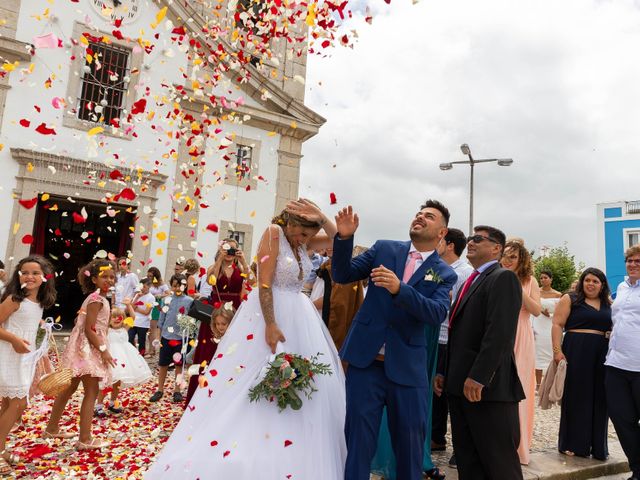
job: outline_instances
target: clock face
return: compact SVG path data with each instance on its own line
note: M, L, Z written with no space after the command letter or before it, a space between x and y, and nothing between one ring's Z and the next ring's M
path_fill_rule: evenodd
M118 19L122 19L122 23L131 23L138 19L141 12L141 4L142 0L89 0L95 11L104 19L112 22Z

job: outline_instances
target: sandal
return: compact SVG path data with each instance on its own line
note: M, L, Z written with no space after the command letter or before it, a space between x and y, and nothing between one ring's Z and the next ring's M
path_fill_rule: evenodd
M0 452L0 458L4 459L6 463L13 466L18 464L21 462L21 458L17 455L10 452L5 449L4 451Z
M43 434L43 438L48 439L68 439L73 438L77 435L76 434L72 432L61 430L55 433L52 433L44 429Z
M12 467L10 465L4 457L0 455L0 476L6 476L12 473L13 471Z
M106 447L110 444L108 442L104 442L97 438L93 438L89 443L80 442L80 441L76 442L75 447L78 450L98 450L102 448Z
M426 479L435 480L444 480L446 476L444 473L440 472L439 468L435 467L431 469L424 472L426 476Z

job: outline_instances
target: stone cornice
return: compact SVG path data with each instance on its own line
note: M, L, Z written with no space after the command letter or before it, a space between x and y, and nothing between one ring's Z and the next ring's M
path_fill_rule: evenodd
M80 171L85 177L90 172L110 171L110 167L98 161L94 162L90 162L77 158L46 153L28 149L16 148L11 148L11 154L17 163L24 166L30 163L34 166L46 169L52 165L56 170L62 174L70 169L76 172ZM156 189L167 182L167 175L146 171L142 171L142 183ZM112 193L119 191L121 185L112 182L108 182L101 190ZM49 183L58 183L52 173L48 178L38 178L38 181ZM134 168L129 172L132 176L138 174ZM90 185L82 184L87 188L99 188L94 185ZM142 191L141 195L146 195Z
M221 115L235 113L239 117L249 116L250 118L243 122L247 125L252 126L268 131L274 131L282 135L286 135L300 140L305 141L317 134L321 125L307 122L292 116L248 105L241 105L232 109L220 107L216 109ZM180 88L189 95L190 101L190 106L185 108L194 111L202 111L201 105L211 106L207 97L195 97L193 90L184 86Z
M0 56L10 61L22 60L23 61L28 61L32 58L26 47L31 47L31 44L5 37L0 37Z
M238 84L235 79L238 75L238 70L232 68L227 64L230 68L228 72L234 80L238 87L245 91L255 100L269 109L263 111L271 114L280 115L283 119L288 117L274 112L272 107L270 110L268 106L271 102L276 108L285 112L299 124L303 123L313 127L304 135L298 137L305 140L317 134L321 126L326 123L326 119L272 83L252 65L248 64L244 66L251 74L247 83ZM198 28L203 26L203 20L196 11L180 2L169 0L155 0L160 6L166 6L175 18L180 19L193 35L205 40ZM224 38L220 37L218 41L223 44L227 51L235 50ZM269 100L263 100L264 92L268 93ZM202 99L203 104L206 99Z

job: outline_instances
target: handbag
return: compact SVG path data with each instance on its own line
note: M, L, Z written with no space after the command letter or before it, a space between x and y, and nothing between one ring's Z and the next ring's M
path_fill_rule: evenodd
M197 299L192 302L187 315L193 318L202 322L210 322L214 307L211 303Z
M53 334L49 332L49 340L55 352L58 366L55 371L42 377L38 383L38 387L45 396L57 396L65 390L71 385L73 374L71 368L61 368L59 354Z

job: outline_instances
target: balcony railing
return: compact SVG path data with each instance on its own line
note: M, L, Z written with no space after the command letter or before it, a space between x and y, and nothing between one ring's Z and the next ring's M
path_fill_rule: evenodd
M626 213L627 215L632 214L640 214L640 200L636 201L626 202Z

